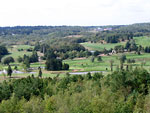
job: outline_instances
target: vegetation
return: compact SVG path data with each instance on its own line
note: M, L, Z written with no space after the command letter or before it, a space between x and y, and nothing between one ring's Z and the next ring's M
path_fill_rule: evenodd
M3 56L8 54L8 49L7 51L6 47L2 46L0 46L0 62L1 60L1 59Z
M139 24L114 26L85 26L87 27L79 26L28 26L6 27L0 27L0 61L1 59L0 68L0 113L79 113L100 113L98 112L107 113L146 113L150 111L149 107L150 75L150 46L149 42L150 30L150 23Z
M13 71L12 70L10 65L8 65L7 74L10 78L11 76Z
M13 57L7 57L3 59L2 58L2 63L6 65L6 64L9 65L9 63L13 63L14 61Z
M97 113L102 112L147 112L149 111L148 102L149 104L149 99L150 73L143 69L136 69L131 71L118 71L108 75L104 76L100 73L96 73L92 76L89 74L85 76L77 75L71 76L67 76L63 78L56 77L52 79L53 78L44 78L46 79L35 78L34 76L16 80L12 80L8 82L4 82L0 84L0 90L1 94L0 101L1 101L0 106L0 112L9 112L13 113L30 112L42 113L43 112L47 113L52 112L59 112L64 113L69 112L73 113L74 112L85 112L89 113L93 112Z

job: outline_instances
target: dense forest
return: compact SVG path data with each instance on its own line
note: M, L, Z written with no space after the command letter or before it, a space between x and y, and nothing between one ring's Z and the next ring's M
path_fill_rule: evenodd
M138 69L128 71L122 70L124 71L117 71L110 74L106 76L100 73L95 73L92 77L90 73L84 76L78 75L72 76L68 74L62 78L58 76L51 78L36 78L33 76L21 79L15 80L11 80L7 82L0 83L0 112L3 113L50 113L54 112L59 113L100 113L98 112L107 113L137 113L141 112L142 113L149 112L150 108L149 107L149 96L150 78L150 74L146 70L137 68Z

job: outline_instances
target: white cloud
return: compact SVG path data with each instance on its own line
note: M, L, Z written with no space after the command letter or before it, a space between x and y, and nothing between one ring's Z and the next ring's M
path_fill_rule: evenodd
M0 0L0 26L5 26L26 25L99 25L120 24L127 24L141 22L146 22L150 21L150 14L149 16L150 8L150 1L148 0L95 0Z

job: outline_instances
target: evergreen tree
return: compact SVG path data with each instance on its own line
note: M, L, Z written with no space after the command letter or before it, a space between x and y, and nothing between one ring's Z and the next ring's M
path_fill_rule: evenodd
M125 50L126 48L128 50L130 46L130 45L129 41L128 41L125 46Z
M12 70L10 65L8 65L7 74L10 78L11 76L13 71Z
M95 57L99 55L100 52L99 51L95 51L93 54Z
M36 51L33 51L32 55L30 57L30 63L37 62L38 62L38 55Z
M38 77L42 77L42 71L40 66L39 69Z
M45 66L46 70L54 71L58 70L62 70L62 60L51 58L53 59L47 59L46 62L46 68Z
M16 67L15 65L14 70L17 70L17 66Z
M17 59L17 60L20 64L23 60L23 58L19 56Z
M93 56L91 59L92 64L94 62L95 58Z
M127 64L126 69L126 71L129 71L129 66Z
M62 69L63 70L69 70L69 64L65 64L64 62Z
M14 62L14 61L13 57L9 56L11 57L7 57L3 59L2 58L2 63L5 64L9 65L9 63Z
M113 70L113 66L114 60L110 60L110 66L112 72Z
M28 68L30 68L30 62L29 57L25 57L25 60L23 62L23 67L27 72Z
M123 63L125 62L126 58L126 56L125 55L121 55L119 58L120 62L120 68L122 71L123 67Z
M99 62L103 60L102 59L101 56L98 56L97 58L97 62L98 60Z

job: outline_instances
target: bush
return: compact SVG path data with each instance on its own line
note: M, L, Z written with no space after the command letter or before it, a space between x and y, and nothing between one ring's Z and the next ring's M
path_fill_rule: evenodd
M23 58L19 56L17 59L17 60L19 63L23 62Z
M64 62L62 69L63 70L69 70L69 64L65 64Z
M3 59L2 58L2 63L6 65L6 64L9 65L9 63L15 62L14 61L13 57L9 56L11 57L7 57Z

